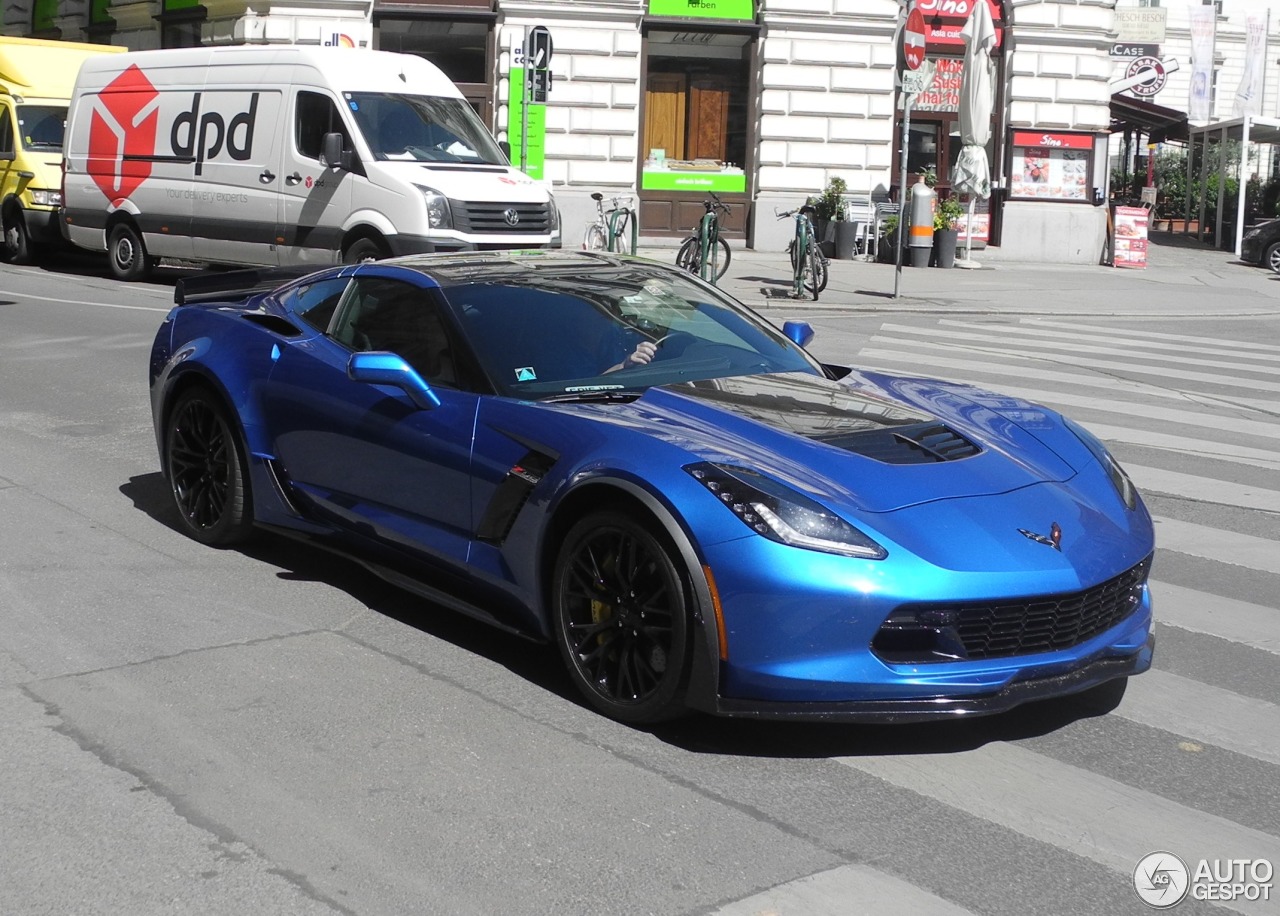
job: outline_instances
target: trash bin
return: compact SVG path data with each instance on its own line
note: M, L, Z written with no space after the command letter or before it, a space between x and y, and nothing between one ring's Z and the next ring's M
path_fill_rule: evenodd
M843 260L851 260L854 256L857 245L859 224L849 220L840 220L835 222L835 258Z

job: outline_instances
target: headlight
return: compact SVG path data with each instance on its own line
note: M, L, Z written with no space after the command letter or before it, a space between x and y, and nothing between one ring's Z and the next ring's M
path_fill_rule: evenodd
M560 213L553 197L549 197L548 206L548 214L549 218L548 225L551 232L554 233L558 231L560 227Z
M888 552L876 542L812 499L763 475L740 467L704 463L685 467L687 471L710 491L746 525L758 534L778 542L801 548L865 559L884 559Z
M1241 240L1247 240L1255 238L1261 234L1261 231L1258 229L1253 229L1244 234Z
M426 206L429 226L433 229L453 229L453 224L450 205L447 197L435 190L424 186L415 186L423 194Z
M32 189L31 192L33 204L44 206L60 206L62 202L62 195L60 190L38 189Z
M1127 508L1134 509L1137 504L1137 493L1134 485L1126 473L1098 438L1073 421L1064 417L1064 422L1067 427L1089 450L1101 464Z

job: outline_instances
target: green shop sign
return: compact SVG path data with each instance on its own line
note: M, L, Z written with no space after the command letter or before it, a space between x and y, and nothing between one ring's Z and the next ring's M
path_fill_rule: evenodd
M739 170L732 173L653 171L645 171L642 176L642 190L706 192L727 193L742 192L746 191L746 175Z
M525 121L523 114L525 95L525 77L526 71L524 67L510 67L510 87L509 114L507 131L511 150L512 164L519 168L523 159L524 171L530 178L539 180L544 179L546 120L546 105L541 103L532 103L528 105L527 136L524 131Z
M740 20L753 21L755 17L754 0L648 0L648 15L658 17L717 19L722 20Z

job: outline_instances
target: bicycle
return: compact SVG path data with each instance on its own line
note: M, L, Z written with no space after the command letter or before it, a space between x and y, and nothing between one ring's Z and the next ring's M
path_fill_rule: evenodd
M631 195L615 196L610 199L611 207L606 211L603 205L604 195L597 192L590 194L597 207L597 220L588 225L584 233L583 246L584 250L599 250L627 254L636 254L638 239L638 221L636 213L631 205L634 199Z
M731 259L731 251L727 242L720 234L720 213L729 214L730 208L713 193L709 192L711 199L704 201L705 211L698 224L692 231L692 235L683 241L677 253L676 266L695 274L714 285L725 274Z
M775 212L779 219L790 218L795 220L795 235L789 243L787 248L793 270L793 297L801 298L807 288L814 301L818 300L820 292L826 288L829 279L828 260L822 252L814 231L812 215L815 211L811 205L805 205L795 210Z

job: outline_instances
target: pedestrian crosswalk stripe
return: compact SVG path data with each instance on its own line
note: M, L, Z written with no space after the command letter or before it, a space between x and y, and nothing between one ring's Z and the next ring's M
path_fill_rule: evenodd
M1201 439L1099 423L1090 421L1081 424L1105 442L1129 444L1232 463L1244 464L1280 471L1280 454L1274 449L1261 449L1235 445L1216 440ZM1127 468L1129 463L1121 461Z
M811 916L815 914L847 914L851 916L966 916L970 911L930 893L913 884L864 865L849 864L782 884L715 910L712 916Z
M1208 503L1258 509L1271 512L1280 512L1280 490L1271 490L1260 487L1134 464L1125 461L1122 466L1143 494L1166 494ZM1275 543L1274 548L1280 555L1280 543Z
M1226 338L1208 338L1198 335L1187 335L1144 330L1140 334L1145 339L1174 342L1181 344L1194 344L1217 343L1230 350L1249 351L1280 354L1280 346L1249 341ZM1086 332L1092 331L1104 336L1111 336L1117 332L1117 328L1111 326L1082 324L1078 322L1066 322L1049 319L1024 319L1022 323L1033 323L1038 326L1047 327L1059 327Z
M1123 701L1113 714L1129 720L1247 756L1274 765L1280 765L1280 706L1154 668L1140 676L1130 679Z
M971 751L959 753L838 757L837 762L1000 826L1091 860L1128 876L1142 857L1156 850L1170 850L1186 859L1242 857L1280 861L1280 838L1209 813L1195 809L1006 742L993 742ZM1236 901L1232 907L1242 913L1274 916L1274 901L1262 903Z
M1280 542L1165 517L1155 517L1157 548L1176 552L1268 573L1280 574Z
M1151 585L1157 622L1188 631L1214 636L1236 643L1280 655L1280 609L1249 603L1172 584L1156 579Z

